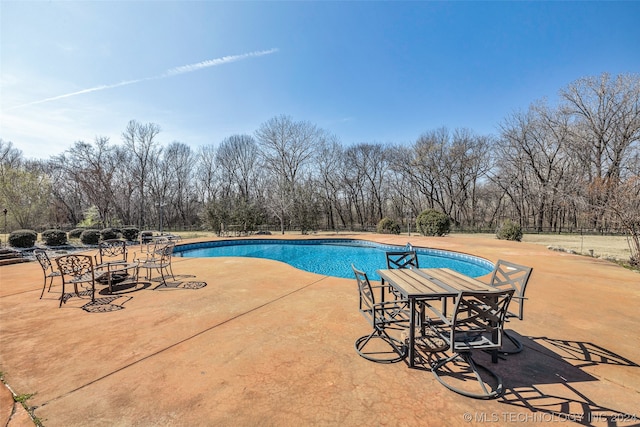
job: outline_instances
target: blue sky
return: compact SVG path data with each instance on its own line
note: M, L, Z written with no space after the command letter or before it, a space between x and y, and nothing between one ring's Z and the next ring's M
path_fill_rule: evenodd
M544 98L555 104L558 91L582 76L640 72L640 2L352 2L68 1L0 1L0 139L10 141L28 157L44 159L61 153L78 140L89 142L102 135L117 143L129 120L157 123L162 130L157 139L164 145L177 140L193 147L217 143L234 134L251 134L264 122L279 114L310 122L336 135L345 146L361 142L412 143L424 132L445 126L451 129L466 127L480 134L498 134L498 124L514 111L525 110L533 101Z

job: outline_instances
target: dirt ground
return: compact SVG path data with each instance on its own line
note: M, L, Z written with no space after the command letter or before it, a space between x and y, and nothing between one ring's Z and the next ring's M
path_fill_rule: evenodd
M543 245L558 250L573 251L577 254L590 255L593 250L593 256L606 259L613 258L620 260L628 260L631 254L629 245L626 236L575 235L541 234L524 234L522 241L525 242ZM459 234L459 236L489 238L491 234Z

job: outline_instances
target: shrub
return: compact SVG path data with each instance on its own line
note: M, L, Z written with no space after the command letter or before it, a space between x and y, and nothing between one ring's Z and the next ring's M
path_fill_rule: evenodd
M504 240L521 241L523 235L521 226L518 224L510 220L505 220L502 224L497 230L496 235L498 239Z
M122 234L124 238L128 241L136 241L138 238L139 233L139 229L136 227L126 227L122 229Z
M384 234L400 234L401 228L400 224L387 217L382 218L377 225L377 232Z
M101 240L105 240L116 239L119 237L118 234L118 230L113 228L105 228L100 231Z
M419 232L425 236L444 236L450 232L451 221L448 215L433 209L428 209L419 214L416 220L416 225Z
M141 243L147 243L152 241L153 239L153 231L149 231L147 230L139 233Z
M97 245L100 239L100 235L101 235L100 231L95 229L87 229L82 232L80 236L80 239L83 244L90 245Z
M67 235L64 231L55 229L50 229L42 232L41 236L43 241L45 245L50 246L61 246L67 244Z
M80 228L76 228L68 232L68 238L71 239L79 239L84 229Z
M19 248L29 248L33 247L37 239L37 233L32 230L16 230L11 232L9 236L9 244L14 247Z

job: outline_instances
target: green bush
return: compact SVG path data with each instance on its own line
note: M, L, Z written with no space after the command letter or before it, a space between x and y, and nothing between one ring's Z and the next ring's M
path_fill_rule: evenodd
M117 229L111 228L105 228L100 231L101 240L106 240L115 239L119 238L119 234Z
M87 229L82 232L80 236L80 239L83 244L90 245L97 245L100 239L101 234L100 230L92 229Z
M416 225L419 232L425 236L443 236L449 233L451 224L450 218L445 214L433 209L427 209L419 214L416 220Z
M67 235L64 231L55 229L50 229L42 232L41 237L45 245L50 246L62 246L67 244Z
M81 235L84 230L83 228L77 228L68 232L68 238L71 239L79 239Z
M121 231L124 238L128 241L135 241L139 238L138 237L140 230L136 227L126 227L121 230Z
M141 242L142 243L147 243L153 240L153 231L144 230L146 231L141 231L139 234Z
M522 229L520 225L510 220L506 220L499 226L496 232L496 235L498 239L504 240L521 241L523 234Z
M32 230L16 230L11 232L9 236L9 244L14 247L19 248L30 248L34 246L37 239L37 233Z
M400 224L387 217L382 218L377 225L377 232L383 234L400 234L401 228Z

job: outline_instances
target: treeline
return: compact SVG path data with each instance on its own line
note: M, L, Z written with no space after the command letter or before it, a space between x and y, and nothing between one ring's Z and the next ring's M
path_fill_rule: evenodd
M230 228L253 230L263 224L276 224L280 230L371 229L385 216L407 227L423 209L434 208L449 215L455 227L468 230L493 229L508 218L528 229L562 231L619 229L637 237L640 219L640 75L611 76L607 74L579 79L561 90L556 105L537 100L525 110L512 113L499 124L499 135L479 135L468 129L434 129L426 132L410 145L383 144L374 142L345 145L327 130L282 114L265 122L252 134L230 136L218 144L193 149L184 142L160 143L161 130L158 124L130 121L118 143L99 136L92 142L79 141L61 154L46 160L25 160L11 142L0 141L1 204L9 210L10 228L27 228L137 225L140 229L155 228L187 228L200 227L221 232Z

